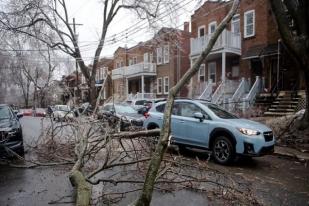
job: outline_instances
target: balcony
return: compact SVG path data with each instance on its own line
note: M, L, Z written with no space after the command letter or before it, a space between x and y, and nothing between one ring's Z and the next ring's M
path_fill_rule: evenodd
M143 62L141 63L119 68L112 70L112 79L127 78L138 76L143 76L141 75L150 76L155 76L156 74L156 64L152 63L147 63Z
M224 30L218 38L212 50L212 53L217 53L225 51L225 52L229 52L234 53L240 55L241 53L241 34L232 33L231 31L225 30ZM199 55L200 55L202 51L206 48L212 35L207 35L202 37L196 38L191 38L191 49L190 56Z

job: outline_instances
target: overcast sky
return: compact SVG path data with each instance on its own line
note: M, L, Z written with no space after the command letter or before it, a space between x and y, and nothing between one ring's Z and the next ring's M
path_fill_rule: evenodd
M77 24L84 24L77 27L77 32L79 35L79 40L83 56L87 63L91 62L94 56L95 49L98 43L102 22L102 16L103 6L100 0L68 0L67 5L71 20L74 16ZM101 57L106 56L111 57L116 49L120 46L124 47L126 43L128 47L133 46L139 42L147 40L153 36L154 30L148 28L147 21L142 21L136 17L137 16L130 11L126 10L122 10L115 18L109 28L105 45L102 52ZM167 17L162 18L162 16L167 14L163 7L161 11L163 14L160 18L162 26L183 28L183 21L190 21L190 16L197 7L198 4L201 5L201 0L176 0L181 4L177 7L178 17L170 19ZM129 33L126 38L126 33Z

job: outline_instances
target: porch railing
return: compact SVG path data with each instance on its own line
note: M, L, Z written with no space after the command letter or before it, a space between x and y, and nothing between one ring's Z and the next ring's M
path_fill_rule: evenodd
M212 50L216 50L221 49L228 48L240 54L241 52L241 34L239 33L234 33L230 31L226 30L224 30L220 36L218 38ZM191 56L199 54L205 49L209 42L212 35L206 35L201 37L195 38L191 38Z
M207 100L210 99L213 89L213 84L212 79L210 79L207 84L206 87L202 93L199 97L198 99L203 99Z
M215 104L219 104L220 103L219 101L222 96L223 96L225 87L225 82L221 82L221 83L217 88L212 96L212 100L211 102Z
M252 103L253 105L256 96L261 90L261 86L262 86L261 82L261 78L258 76L256 76L256 78L255 82L247 95L244 99L244 109L248 108Z
M232 97L231 100L233 102L239 101L242 96L246 93L246 85L247 83L244 77L243 76L240 82L238 87Z
M150 75L156 75L156 65L155 63L151 63L144 62L120 68L119 68L112 70L112 79L116 79L125 77L136 76L145 74Z

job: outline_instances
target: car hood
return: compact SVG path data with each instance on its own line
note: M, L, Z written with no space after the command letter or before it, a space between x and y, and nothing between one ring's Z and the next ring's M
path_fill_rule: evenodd
M271 129L265 125L261 123L246 119L225 119L224 121L229 124L231 124L236 127L239 128L243 128L257 130L263 132L267 131L271 131Z

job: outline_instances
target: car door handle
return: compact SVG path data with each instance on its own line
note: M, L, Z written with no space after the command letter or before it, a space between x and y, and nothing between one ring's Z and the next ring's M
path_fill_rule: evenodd
M160 120L163 120L163 118L161 117L157 118Z
M183 120L178 121L181 123L185 123L185 121Z

